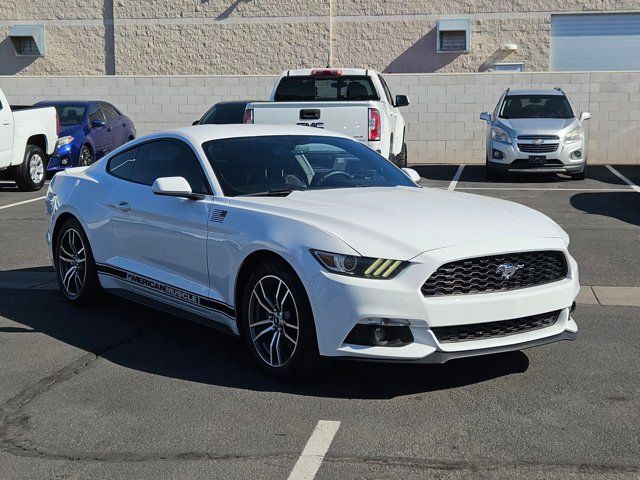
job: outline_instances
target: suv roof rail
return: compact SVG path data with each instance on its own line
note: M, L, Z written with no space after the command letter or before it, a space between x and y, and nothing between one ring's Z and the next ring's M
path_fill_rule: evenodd
M555 87L554 90L555 90L563 94L564 94L564 90L563 92L562 88L559 87Z

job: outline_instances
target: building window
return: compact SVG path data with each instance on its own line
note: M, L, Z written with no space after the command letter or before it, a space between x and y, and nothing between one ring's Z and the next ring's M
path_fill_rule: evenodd
M39 51L36 43L33 37L15 37L15 40L14 40L16 52L19 55L39 55Z
M9 32L9 36L15 48L16 55L31 56L45 56L45 34L44 25L14 25Z
M441 20L437 22L437 52L442 53L461 53L468 52L470 48L470 38L471 24L469 19L452 19L450 20Z

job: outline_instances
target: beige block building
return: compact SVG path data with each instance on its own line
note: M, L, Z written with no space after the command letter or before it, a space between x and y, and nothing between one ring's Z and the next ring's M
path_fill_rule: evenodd
M37 0L1 0L0 5L0 75L216 75L273 74L289 68L331 65L369 67L392 73L453 73L513 69L526 71L636 69L632 53L621 47L619 68L594 68L591 62L585 60L584 65L566 60L568 44L564 43L577 28L581 35L600 29L608 41L615 42L611 29L618 29L634 42L636 25L640 30L640 0L449 0L385 0ZM37 26L44 29L43 51L16 53L15 25Z

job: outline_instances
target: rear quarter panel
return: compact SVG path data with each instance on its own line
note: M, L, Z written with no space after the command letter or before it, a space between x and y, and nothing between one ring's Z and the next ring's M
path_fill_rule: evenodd
M56 111L54 107L38 107L13 112L14 124L14 143L12 165L21 164L24 158L25 150L29 138L36 135L44 135L46 139L46 144L45 153L48 155L53 155L57 138L57 124Z

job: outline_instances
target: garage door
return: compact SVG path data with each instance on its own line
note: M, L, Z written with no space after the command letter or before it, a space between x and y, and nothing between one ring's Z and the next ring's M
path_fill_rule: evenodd
M556 15L552 15L551 42L551 69L556 71L599 70L640 70L640 14L627 14Z

